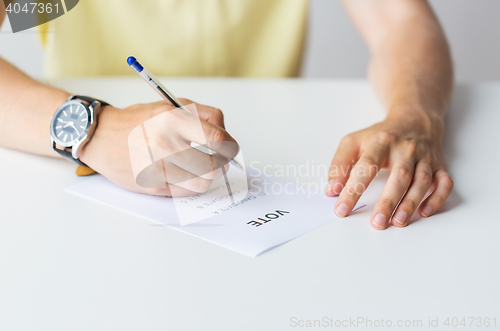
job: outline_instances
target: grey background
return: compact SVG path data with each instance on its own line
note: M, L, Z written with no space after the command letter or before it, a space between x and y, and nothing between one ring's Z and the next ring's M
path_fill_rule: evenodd
M457 81L496 80L500 79L500 22L500 0L430 0L443 25L452 47L456 72ZM337 0L311 0L307 48L303 70L303 77L328 78L358 78L365 77L369 54L360 37L341 7ZM35 29L13 34L6 19L0 33L0 55L32 76L39 78L43 78L43 54L40 42Z

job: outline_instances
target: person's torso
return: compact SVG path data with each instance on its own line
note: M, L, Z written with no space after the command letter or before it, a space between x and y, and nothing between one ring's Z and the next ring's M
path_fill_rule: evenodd
M127 56L134 55L157 76L239 76L276 77L297 76L299 73L307 20L307 0L81 0L72 11L46 24L45 42L46 56L45 70L47 78L71 76L120 75L133 75L126 63Z

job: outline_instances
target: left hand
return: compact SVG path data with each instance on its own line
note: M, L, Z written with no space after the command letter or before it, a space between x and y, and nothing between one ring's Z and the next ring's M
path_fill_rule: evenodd
M345 217L351 212L358 200L381 168L391 169L391 173L380 197L374 208L370 221L373 228L383 231L388 225L390 219L395 227L405 227L420 203L419 214L426 218L438 210L451 193L453 186L453 182L446 169L441 147L443 128L442 119L428 115L411 113L392 116L383 121L365 129L345 136L341 142L331 164L326 195L333 196L340 194L335 206L335 211L338 216ZM433 191L422 203L421 202L428 191Z

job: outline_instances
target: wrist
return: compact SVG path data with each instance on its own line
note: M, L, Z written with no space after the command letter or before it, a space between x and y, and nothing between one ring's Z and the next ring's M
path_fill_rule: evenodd
M102 105L97 116L97 124L96 131L99 126L100 121L104 118L104 119L109 116L110 113L114 113L118 109L110 105Z
M388 113L386 117L386 121L393 121L410 130L414 129L423 130L433 136L441 138L444 130L444 125L443 116L439 112L431 110L426 110L420 107L393 107Z
M89 137L86 143L82 144L78 153L79 160L86 164L89 167L93 168L93 161L94 157L91 155L94 153L88 153L88 146L93 144L94 140L99 140L98 138L101 126L103 126L101 122L104 116L115 108L101 101L101 105L98 108L94 110L94 119L95 125L93 129L89 131ZM89 99L94 99L89 97L85 97ZM87 102L92 100L86 101L88 100L82 99Z
M101 154L110 152L105 150L107 145L106 141L110 139L109 134L108 136L109 131L113 131L113 123L116 122L116 118L113 118L119 109L109 105L102 105L96 117L96 127L94 132L87 144L82 149L80 153L80 159L91 168L95 169L95 160L101 158Z

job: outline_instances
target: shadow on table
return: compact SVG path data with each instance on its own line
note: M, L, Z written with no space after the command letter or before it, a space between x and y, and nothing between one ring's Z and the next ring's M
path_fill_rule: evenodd
M461 134L463 134L466 123L470 120L470 116L473 114L472 110L474 97L469 87L462 85L456 85L449 111L447 112L444 123L445 123L445 133L443 139L443 153L452 176L454 162L460 152L459 146L457 146L457 143Z
M443 153L448 166L449 172L452 178L455 178L453 173L454 165L461 151L457 145L460 137L464 130L464 127L472 113L473 98L473 94L468 86L456 85L450 108L445 118L445 133L443 139ZM443 205L434 215L444 213L460 205L464 200L455 189ZM409 225L422 219L416 212L411 219Z
M461 204L464 200L461 197L457 192L453 191L440 209L435 213L432 215L437 215L443 213L444 213L456 207ZM429 219L420 216L417 211L416 211L410 220L408 225L410 225L421 220L424 220Z

